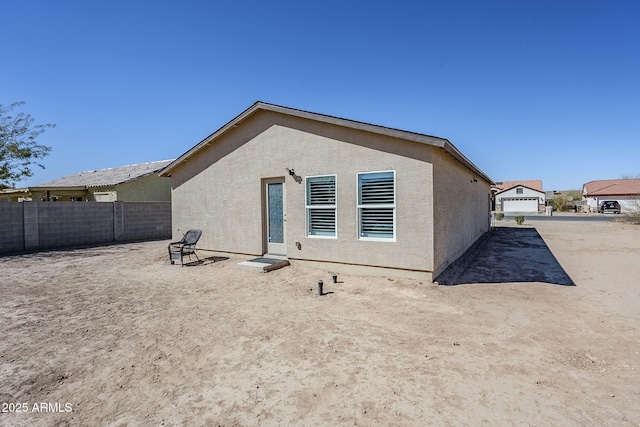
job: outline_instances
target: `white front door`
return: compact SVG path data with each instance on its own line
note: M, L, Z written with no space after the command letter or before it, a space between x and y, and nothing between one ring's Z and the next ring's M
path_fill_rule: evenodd
M264 229L266 245L266 252L271 254L286 255L285 232L285 220L286 216L284 208L284 178L264 179L265 202L264 211L265 218L264 225Z

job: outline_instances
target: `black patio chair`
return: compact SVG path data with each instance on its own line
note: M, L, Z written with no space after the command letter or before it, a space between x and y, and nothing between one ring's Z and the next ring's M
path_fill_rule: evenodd
M200 261L196 252L196 245L202 234L202 230L196 229L191 229L186 232L181 240L176 242L172 242L168 244L168 251L171 264L174 264L174 260L180 259L182 267L184 265L183 259L186 254L190 258L192 254Z

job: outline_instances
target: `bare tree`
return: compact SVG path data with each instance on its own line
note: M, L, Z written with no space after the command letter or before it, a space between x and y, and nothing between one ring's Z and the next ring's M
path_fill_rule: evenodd
M639 174L626 173L621 176L621 179L640 179L640 174Z

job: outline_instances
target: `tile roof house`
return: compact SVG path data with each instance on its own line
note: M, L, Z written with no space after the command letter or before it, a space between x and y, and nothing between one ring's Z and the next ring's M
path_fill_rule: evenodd
M521 180L519 181L510 181L496 182L492 190L494 193L494 210L514 214L536 214L544 210L546 202L546 194L543 190L542 180Z
M539 191L543 191L543 187L542 180L519 180L517 181L507 181L495 182L494 188L498 191L503 191L515 187L519 185L535 190Z
M182 155L159 173L171 177L173 236L178 238L191 227L204 230L198 249L257 256L277 254L293 262L313 263L334 272L418 277L431 281L490 228L490 189L493 181L446 139L261 102L257 102Z
M30 200L45 201L170 201L171 190L169 180L158 176L157 172L170 164L174 160L165 160L82 172L43 183L34 187L5 190L1 193L11 201L26 201Z
M598 207L602 201L617 201L620 205L622 213L629 209L634 208L639 204L640 198L640 179L615 179L611 180L596 180L583 184L583 200L586 200L591 212L596 212Z

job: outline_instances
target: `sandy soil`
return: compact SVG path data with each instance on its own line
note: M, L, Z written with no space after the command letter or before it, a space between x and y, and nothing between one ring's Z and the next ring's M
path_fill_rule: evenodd
M442 286L403 279L339 276L339 284L331 284L330 272L295 265L265 274L239 268L236 263L247 258L209 259L203 264L185 268L167 263L166 242L151 242L0 258L2 339L0 343L0 426L75 425L133 426L206 425L238 426L261 425L429 425L640 426L640 227L615 223L531 222L576 286L561 286L538 282ZM326 295L316 296L316 280L324 279Z

